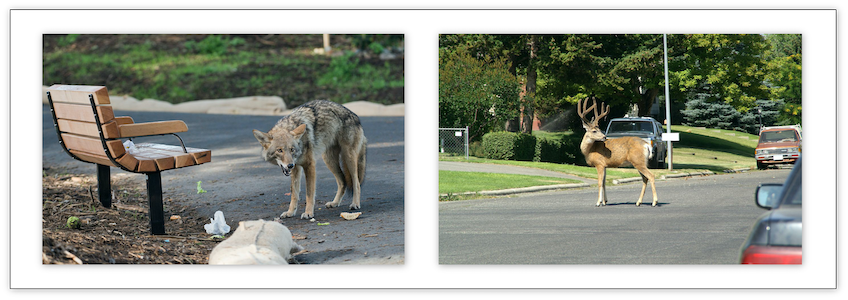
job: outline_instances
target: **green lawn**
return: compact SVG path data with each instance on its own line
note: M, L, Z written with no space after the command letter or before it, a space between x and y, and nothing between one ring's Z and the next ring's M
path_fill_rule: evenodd
M335 53L346 53L340 56L313 55L313 48L322 44L322 35L250 35L118 34L81 34L60 35L48 34L43 36L42 71L42 83L47 86L58 83L104 85L109 88L110 94L129 95L138 99L150 98L175 103L204 99L215 99L254 96L281 96L290 108L315 99L324 99L342 103L361 100L388 104L403 103L404 72L402 59L389 60L367 59L353 54L358 40L369 38L364 35L333 35ZM402 40L402 35L380 35L373 37Z
M495 190L536 186L561 184L576 183L581 183L577 180L551 177L492 173L472 172L449 171L439 170L439 194L453 194L465 192L475 192L487 190Z

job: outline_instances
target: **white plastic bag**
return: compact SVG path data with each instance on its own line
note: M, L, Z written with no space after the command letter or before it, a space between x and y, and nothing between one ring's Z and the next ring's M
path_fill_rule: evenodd
M215 211L214 218L210 219L211 223L209 224L205 224L204 227L208 234L217 235L224 235L230 231L230 226L227 225L224 218L223 212L219 211Z
M134 144L131 140L128 140L123 143L127 153L132 154L133 154L136 152L136 148Z

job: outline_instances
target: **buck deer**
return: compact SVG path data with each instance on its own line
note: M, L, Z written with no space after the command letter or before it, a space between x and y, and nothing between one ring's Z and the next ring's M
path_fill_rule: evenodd
M643 181L642 191L635 206L641 206L648 182L650 182L653 194L653 206L657 206L657 196L655 188L655 176L647 169L647 163L652 155L650 147L646 142L639 138L630 136L612 139L608 139L598 126L600 119L609 113L609 106L604 107L603 101L597 108L597 101L592 97L593 105L587 108L587 98L578 102L577 110L586 131L582 140L580 147L588 165L596 167L598 175L599 197L595 206L606 205L607 199L605 189L606 168L631 165L639 171ZM591 109L594 113L594 118L590 121L585 117Z

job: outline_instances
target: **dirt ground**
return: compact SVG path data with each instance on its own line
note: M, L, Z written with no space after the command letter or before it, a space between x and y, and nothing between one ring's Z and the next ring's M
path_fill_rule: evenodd
M209 218L197 216L195 212L166 196L164 200L166 215L166 228L168 235L151 235L147 213L148 208L146 187L142 184L134 183L119 176L112 176L113 203L110 209L103 207L97 197L97 182L95 176L68 174L55 170L45 169L43 173L43 206L42 210L43 254L43 264L206 264L210 252L222 239L213 237L205 232L203 225L209 223ZM79 217L81 225L79 229L71 229L66 225L70 217ZM231 234L236 226L231 225Z

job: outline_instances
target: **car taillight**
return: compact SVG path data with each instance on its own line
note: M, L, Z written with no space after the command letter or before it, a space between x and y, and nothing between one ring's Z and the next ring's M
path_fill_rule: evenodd
M786 247L770 246L750 245L743 253L741 261L741 264L802 264L802 247Z

